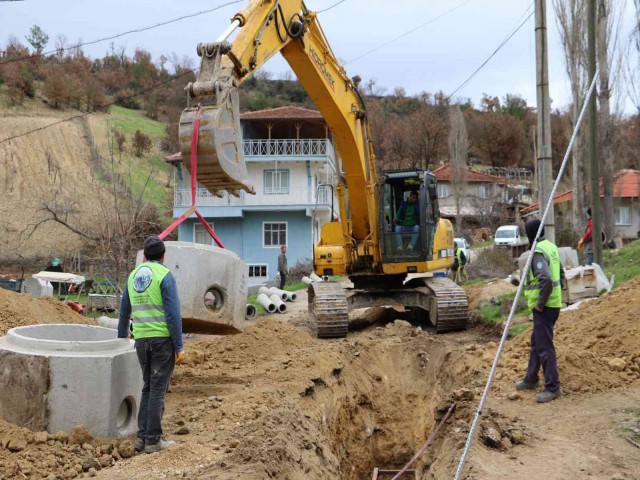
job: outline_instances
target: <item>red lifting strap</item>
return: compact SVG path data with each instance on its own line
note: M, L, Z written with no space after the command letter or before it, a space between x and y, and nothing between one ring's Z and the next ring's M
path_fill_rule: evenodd
M199 138L200 117L201 109L197 108L193 125L191 147L191 189L192 205L184 214L179 217L158 236L164 240L172 231L194 213L201 222L206 230L220 248L225 248L221 240L214 232L201 214L196 210L197 180L197 150Z

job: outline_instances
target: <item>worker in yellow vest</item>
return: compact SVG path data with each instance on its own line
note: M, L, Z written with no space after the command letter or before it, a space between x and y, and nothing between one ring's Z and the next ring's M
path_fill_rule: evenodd
M551 401L561 396L561 391L556 354L553 342L554 327L559 315L562 304L562 290L564 282L564 273L557 246L544 238L544 227L542 227L529 272L523 272L522 277L524 281L524 292L528 305L533 314L533 330L531 336L530 358L526 375L523 380L516 383L516 390L530 390L537 389L540 385L538 377L539 371L542 366L545 381L544 390L536 396L536 402L543 403ZM536 219L527 222L525 228L530 244L534 241L541 222Z
M131 319L136 351L142 371L144 383L138 417L138 431L134 450L152 454L176 443L162 437L162 422L165 398L175 364L183 362L184 354L181 313L176 281L169 269L163 265L165 250L164 242L158 236L151 236L144 241L144 255L146 260L135 268L131 273L123 293L120 310L118 334L119 338L127 338Z

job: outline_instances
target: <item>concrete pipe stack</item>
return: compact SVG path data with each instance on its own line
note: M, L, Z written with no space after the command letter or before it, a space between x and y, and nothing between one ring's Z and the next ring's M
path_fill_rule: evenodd
M283 313L285 312L287 307L286 306L279 295L275 294L272 294L269 298L273 303L276 307L276 311L279 313Z

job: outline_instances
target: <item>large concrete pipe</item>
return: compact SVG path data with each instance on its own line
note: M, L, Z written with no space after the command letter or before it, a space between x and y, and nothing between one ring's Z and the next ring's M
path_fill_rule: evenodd
M270 289L269 287L265 293L270 297L273 295L277 295L282 301L286 301L288 295L286 291L279 289L275 287L271 287Z
M251 304L246 304L245 320L251 321L255 320L255 319L257 312L255 305Z
M268 313L275 313L277 309L276 305L274 304L266 294L262 293L260 294L259 294L257 298L257 302L262 306L263 306Z
M268 298L272 301L276 308L278 313L284 313L286 310L286 306L279 295L273 294Z
M323 280L322 278L318 276L314 273L312 272L309 277L310 277L313 282L322 282Z
M298 293L294 292L287 291L285 292L287 296L286 301L295 301L297 298L297 294Z
M303 276L301 280L303 282L308 285L312 283L313 281L307 276Z

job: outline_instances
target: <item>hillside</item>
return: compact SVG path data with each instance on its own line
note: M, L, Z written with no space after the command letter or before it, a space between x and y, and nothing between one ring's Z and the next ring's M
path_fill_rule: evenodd
M19 255L24 257L66 255L82 245L81 238L62 226L48 223L39 227L36 235L28 236L29 231L43 216L37 211L45 204L63 206L70 224L80 216L85 220L99 221L98 213L102 205L96 205L96 191L105 189L115 179L119 184L119 192L129 189L136 197L144 190L143 198L158 207L166 218L170 213L170 181L171 167L163 162L158 146L165 127L159 122L147 119L141 112L115 107L108 113L95 113L68 121L0 144L0 192L3 197L0 208L3 221L0 229L0 260ZM53 110L37 98L28 101L19 107L0 107L0 129L3 138L21 134L78 115L78 110ZM132 136L137 129L145 133L153 140L151 150L138 159L132 152ZM111 133L114 128L125 134L124 151L120 154Z

